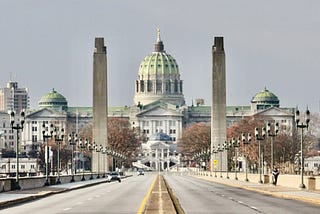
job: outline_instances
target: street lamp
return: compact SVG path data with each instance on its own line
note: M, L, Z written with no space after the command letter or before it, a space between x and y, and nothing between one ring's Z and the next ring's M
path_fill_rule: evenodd
M95 147L95 150L98 154L98 172L97 179L101 178L100 177L100 152L101 152L103 147L102 147L101 143L100 146L97 146L95 143L94 149Z
M75 181L74 178L74 172L73 168L75 167L74 158L74 146L77 144L78 138L76 133L73 132L69 134L68 138L69 146L70 144L72 149L71 156L71 176L72 174L71 181L69 182L73 182Z
M234 139L233 137L231 142L233 147L234 147L235 159L235 180L238 180L237 173L237 162L238 156L237 158L238 152L238 148L240 145L240 139L239 137L236 143L235 137Z
M299 187L301 188L305 188L304 181L303 182L304 166L303 148L303 138L304 128L306 128L308 130L310 119L310 112L307 107L307 109L305 115L305 122L300 122L300 113L298 109L296 111L295 116L295 120L297 128L301 128L301 162L301 183Z
M102 154L106 156L103 156L103 173L102 178L105 178L105 172L106 174L105 169L105 163L107 158L106 158L108 154L108 147L107 146L104 148L102 148Z
M255 139L258 140L258 145L259 161L259 181L257 182L262 183L263 183L262 180L262 171L261 154L261 141L265 140L266 132L266 128L264 127L262 128L262 132L260 136L259 133L259 129L257 126L255 129Z
M85 181L84 172L84 167L85 169L84 162L84 150L85 150L88 143L88 141L86 138L85 141L82 141L82 138L80 138L79 143L80 150L82 151L82 177L81 181Z
M272 132L271 127L271 123L268 123L267 126L267 132L269 137L271 137L271 171L273 170L274 166L274 139L277 135L279 130L279 123L277 122L272 125L274 125L273 130ZM272 176L272 184L274 184L274 176Z
M43 140L45 144L46 142L45 151L45 157L46 173L45 171L46 180L44 186L48 186L50 185L48 177L49 175L49 163L48 165L49 159L49 152L48 139L53 137L53 124L49 124L51 125L48 127L46 127L46 123L44 120L42 126L42 130Z
M231 145L231 142L229 145L228 142L225 142L224 145L224 150L226 151L227 159L227 166L226 171L227 175L227 179L229 179L228 170L228 151Z
M213 149L212 153L213 153L215 158L214 159L214 163L215 173L215 177L217 177L216 170L217 172L217 165L216 154L218 153L218 149L217 151L213 145Z
M246 147L251 141L251 133L248 133L247 139L244 132L243 134L242 132L242 141L245 149L245 153L246 157L245 155L246 160L245 167L245 177L246 175L245 181L247 182L249 181L248 176L248 155L246 153Z
M93 155L94 145L95 144L94 141L92 145L88 140L88 148L91 154L91 163L90 172L91 176L90 174L90 180L92 180L93 179L92 170L93 167L91 166L93 165L92 162Z
M224 150L222 144L221 147L219 143L218 145L218 151L220 154L220 178L224 177L222 175L222 153Z
M16 123L16 125L14 125L15 121L15 115L14 111L11 111L10 114L10 122L12 131L15 130L17 131L17 134L16 139L17 137L16 144L16 179L14 187L15 190L20 190L21 188L19 184L19 132L20 132L19 130L23 131L23 127L25 122L25 112L23 111L21 111L20 116L20 123Z
M62 127L60 131L56 126L54 129L54 137L55 143L56 141L58 146L57 155L57 179L56 184L61 184L60 177L60 143L63 142L64 138L64 130Z

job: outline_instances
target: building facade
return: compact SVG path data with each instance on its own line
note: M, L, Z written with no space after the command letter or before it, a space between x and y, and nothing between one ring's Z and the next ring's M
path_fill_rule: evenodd
M150 167L150 169L157 169L164 170L179 163L177 145L182 135L184 128L194 123L204 122L211 124L211 105L205 105L205 101L201 99L197 99L194 105L186 105L183 93L183 83L177 61L169 54L165 51L163 42L160 37L160 32L158 31L156 42L154 46L154 50L141 61L138 69L138 78L134 81L135 87L135 93L132 106L108 106L108 117L119 117L128 119L133 127L137 128L146 135L148 141L142 144L141 153L138 159L139 163L137 167ZM40 98L39 109L27 111L25 127L22 133L22 149L27 150L43 143L42 130L42 124L54 123L67 131L66 135L71 132L78 132L81 127L93 123L93 111L92 107L69 107L66 98L54 90ZM246 117L251 116L260 116L267 121L278 122L282 131L286 131L291 132L294 127L294 108L286 108L280 107L280 102L277 96L265 88L265 89L255 94L248 105L244 106L226 106L226 126L228 127ZM168 137L164 138L157 138L159 135Z
M28 88L20 88L18 87L18 83L13 81L9 81L6 86L8 87L0 88L0 111L4 111L6 112L14 110L18 115L22 110L26 110L29 109L30 105L29 100Z

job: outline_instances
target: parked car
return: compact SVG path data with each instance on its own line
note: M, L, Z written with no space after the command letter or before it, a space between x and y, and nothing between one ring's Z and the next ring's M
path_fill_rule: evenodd
M137 171L138 177L140 175L144 175L144 171L143 170L139 170Z
M121 182L121 180L120 176L118 172L112 172L108 174L107 177L107 182L116 181Z

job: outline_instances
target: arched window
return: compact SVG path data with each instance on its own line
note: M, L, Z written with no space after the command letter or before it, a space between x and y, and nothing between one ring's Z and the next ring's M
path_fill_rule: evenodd
M153 88L152 83L152 82L153 81L149 80L147 82L147 91L150 92L152 91L152 86Z
M144 80L140 80L140 91L143 92L145 91L145 87Z
M174 92L177 93L178 91L178 82L179 81L175 80L174 85Z

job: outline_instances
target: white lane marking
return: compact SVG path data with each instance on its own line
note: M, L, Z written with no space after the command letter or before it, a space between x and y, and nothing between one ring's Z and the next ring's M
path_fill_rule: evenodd
M71 209L72 208L64 208L63 211L67 211Z

